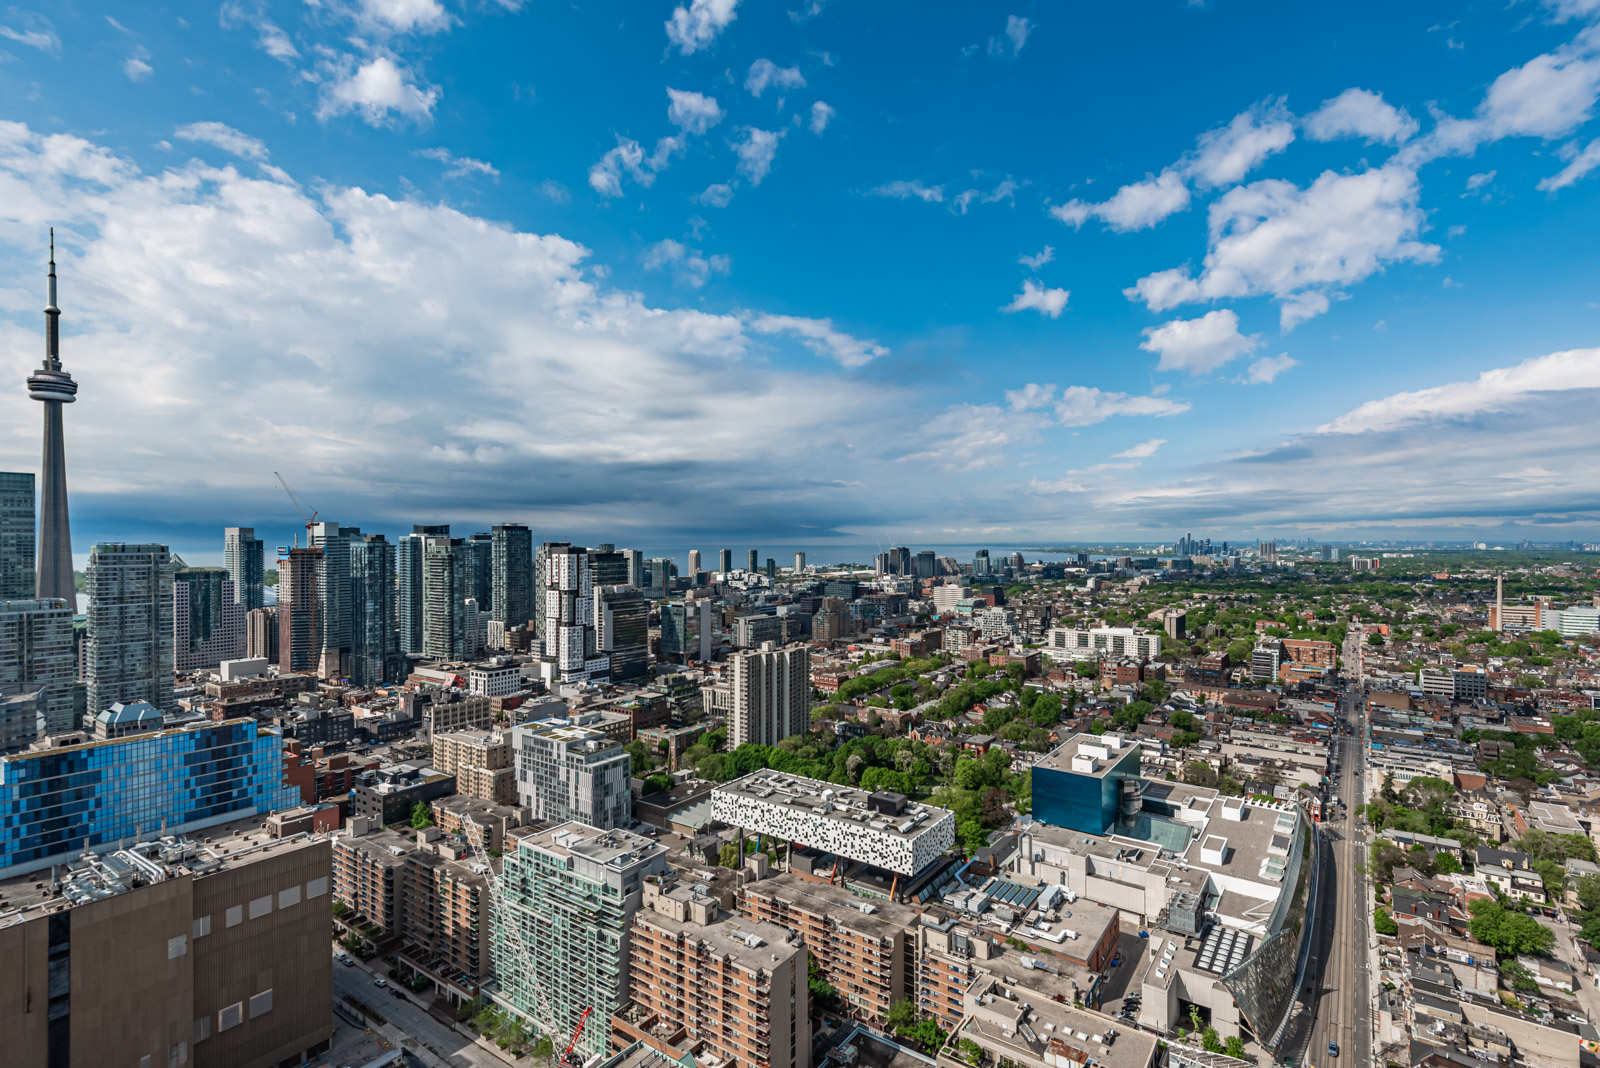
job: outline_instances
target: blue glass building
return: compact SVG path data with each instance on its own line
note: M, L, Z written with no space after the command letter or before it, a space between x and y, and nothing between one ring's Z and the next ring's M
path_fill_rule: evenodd
M1053 825L1095 835L1107 834L1117 822L1123 780L1138 780L1140 772L1141 748L1136 741L1110 733L1099 736L1080 734L1064 743L1034 766L1032 774L1032 813L1035 818Z
M86 846L92 851L123 841L194 830L299 804L299 791L285 784L280 731L260 728L253 719L244 718L22 754L0 759L0 879L36 870L80 853Z

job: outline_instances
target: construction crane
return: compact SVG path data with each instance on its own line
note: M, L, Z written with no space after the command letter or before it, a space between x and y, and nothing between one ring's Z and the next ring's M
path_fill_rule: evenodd
M465 820L462 830L483 873L489 893L488 897L491 914L491 926L495 926L492 913L499 913L498 929L508 935L515 961L504 961L506 955L494 949L497 971L502 968L522 974L533 991L536 1011L541 1018L539 1022L549 1033L557 1027L556 1019L537 968L522 938L515 906L508 901L504 880L495 872L485 847L486 831L476 820ZM583 1019L579 1020L579 1030L581 1034Z
M576 1026L571 1040L562 1057L563 1064L576 1068L581 1068L583 1061L582 1055L574 1052L581 1037L587 1019L593 1010L592 1006L584 1009Z
M274 471L275 476L298 512L305 521L305 528L307 532L307 539L306 544L309 548L311 542L311 532L318 513L315 509L308 510L304 504L295 494L281 474Z

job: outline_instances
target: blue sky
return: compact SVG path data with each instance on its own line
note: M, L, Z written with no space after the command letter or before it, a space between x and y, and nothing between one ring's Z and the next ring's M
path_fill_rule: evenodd
M1103 6L685 2L563 6L472 0L233 1L172 9L86 4L0 11L0 345L18 385L38 355L44 228L59 228L65 361L83 385L68 424L76 540L148 537L210 548L222 523L293 524L274 469L327 514L377 530L442 519L466 528L515 517L549 538L651 542L749 536L767 544L884 536L911 543L1262 535L1600 538L1592 427L1599 386L1600 2L1338 6L1168 2ZM38 414L19 387L0 396L0 467L37 465Z

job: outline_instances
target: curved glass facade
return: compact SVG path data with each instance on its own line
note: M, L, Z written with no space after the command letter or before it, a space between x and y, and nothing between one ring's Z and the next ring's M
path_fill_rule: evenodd
M281 733L258 728L253 719L238 719L187 730L162 731L20 755L0 760L0 878L33 870L87 847L92 850L124 839L131 840L259 812L264 813L300 804L298 789L284 785Z
M1298 821L1284 882L1285 892L1280 896L1268 928L1272 933L1253 954L1221 979L1239 1005L1240 1011L1262 1046L1274 1052L1293 1006L1299 978L1311 940L1308 933L1318 922L1314 914L1319 852L1310 839L1310 822L1301 815Z

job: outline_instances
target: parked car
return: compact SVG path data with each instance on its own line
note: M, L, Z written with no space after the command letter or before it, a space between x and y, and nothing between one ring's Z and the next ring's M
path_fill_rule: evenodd
M386 980L380 977L374 980L374 985L379 988L386 988L388 984L387 984Z
M1336 1041L1330 1040L1328 1044L1328 1052L1330 1056L1337 1057L1339 1053L1339 1049Z

